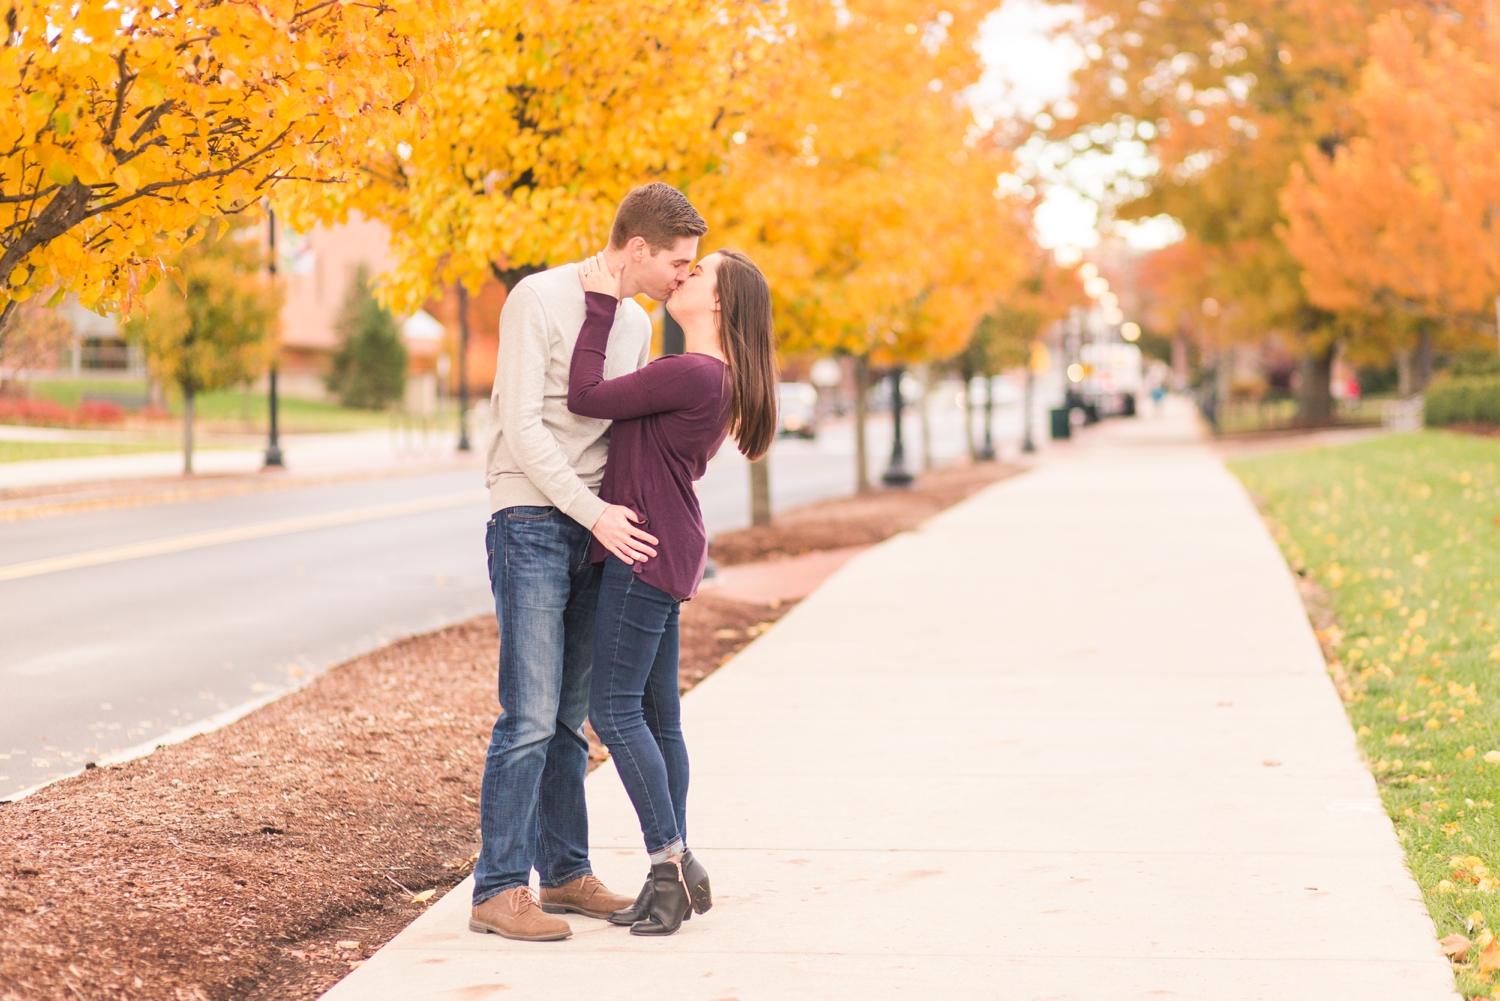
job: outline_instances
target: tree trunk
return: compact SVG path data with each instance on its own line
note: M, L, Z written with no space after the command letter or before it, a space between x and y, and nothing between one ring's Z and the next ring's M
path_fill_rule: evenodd
M683 329L673 316L663 308L662 355L685 354L685 333Z
M871 490L868 472L866 423L868 406L867 399L869 364L867 355L856 358L854 370L854 416L855 448L855 488L857 494L868 494Z
M769 470L769 453L758 460L750 463L750 484L751 522L753 527L769 527L772 523L772 515Z
M1412 356L1413 352L1409 349L1404 349L1395 352L1395 362L1397 371L1398 389L1398 396L1403 399L1410 397L1413 393L1413 375Z
M934 467L930 421L930 410L929 399L932 388L932 366L928 364L922 366L922 395L919 408L919 413L921 424L921 440L923 456L922 467L924 471L931 471Z
M1300 363L1300 379L1298 407L1298 421L1305 425L1325 424L1332 421L1334 414L1334 401L1331 391L1331 378L1335 347L1331 344L1317 353L1308 355Z
M1185 337L1180 334L1174 338L1172 345L1172 378L1171 387L1174 392L1180 393L1185 391L1189 384L1189 360L1188 343Z
M1430 330L1424 327L1421 332L1413 360L1414 364L1414 392L1424 392L1431 380L1433 373L1433 347Z
M183 426L183 456L184 464L183 471L184 475L193 475L194 427L194 410L195 394L191 387L183 387L184 399Z

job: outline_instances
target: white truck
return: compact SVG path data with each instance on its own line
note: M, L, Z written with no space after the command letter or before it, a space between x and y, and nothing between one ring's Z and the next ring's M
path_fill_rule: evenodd
M1080 360L1083 366L1082 391L1085 399L1098 407L1100 416L1118 415L1134 417L1138 400L1144 391L1142 356L1138 346L1126 343L1088 343L1080 348Z

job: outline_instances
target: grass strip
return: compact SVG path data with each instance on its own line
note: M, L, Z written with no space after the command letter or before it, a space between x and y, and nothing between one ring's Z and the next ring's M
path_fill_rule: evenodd
M172 451L180 446L165 442L157 443L106 443L84 442L18 441L0 440L0 463L138 453Z
M1427 906L1454 964L1457 985L1466 998L1500 996L1500 876L1500 586L1500 441L1428 430L1335 448L1263 455L1229 464L1255 498L1293 571L1322 589L1333 621L1319 632L1335 680Z

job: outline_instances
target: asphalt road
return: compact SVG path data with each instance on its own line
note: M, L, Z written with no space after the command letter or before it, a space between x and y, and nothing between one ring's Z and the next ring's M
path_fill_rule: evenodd
M296 686L329 666L413 633L433 629L493 610L482 543L488 513L479 469L471 468L167 504L109 509L0 523L0 798L188 727L202 726ZM772 454L773 506L777 511L852 492L854 443L848 424L829 426L816 441L781 440ZM728 531L748 523L748 474L742 457L726 446L699 487L709 531ZM936 456L953 457L962 450L959 412L944 405L933 418ZM877 417L871 421L872 473L878 474L889 448L889 422ZM1017 415L1001 411L996 422L1001 438L1012 435ZM920 433L912 426L909 455L920 464ZM4 579L22 564L33 564L25 576ZM249 539L245 528L268 525Z

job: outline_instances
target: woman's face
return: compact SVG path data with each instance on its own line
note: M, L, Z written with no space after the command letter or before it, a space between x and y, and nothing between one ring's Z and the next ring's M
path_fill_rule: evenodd
M718 307L716 288L716 272L721 257L717 254L710 254L697 263L689 275L666 301L666 308L680 324L711 318Z

